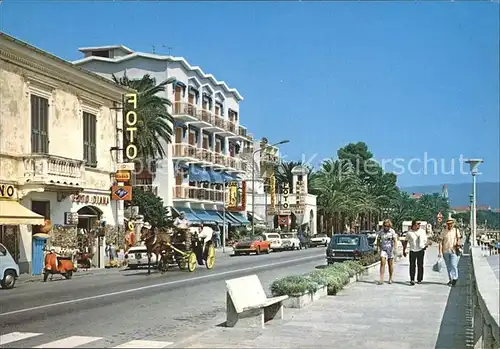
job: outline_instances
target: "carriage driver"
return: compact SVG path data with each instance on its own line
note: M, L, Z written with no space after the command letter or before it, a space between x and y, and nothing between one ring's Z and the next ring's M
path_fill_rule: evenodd
M189 221L185 218L185 216L184 212L180 212L180 214L174 221L174 226L178 228L187 229L189 226L190 225Z

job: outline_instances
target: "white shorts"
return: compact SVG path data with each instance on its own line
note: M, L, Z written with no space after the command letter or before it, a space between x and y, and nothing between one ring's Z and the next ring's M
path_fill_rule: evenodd
M388 259L393 259L394 257L394 252L393 250L389 251L381 250L380 255L382 257Z

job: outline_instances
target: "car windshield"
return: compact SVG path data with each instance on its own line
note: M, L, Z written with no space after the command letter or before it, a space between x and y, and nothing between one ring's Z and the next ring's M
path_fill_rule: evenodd
M327 237L327 235L325 234L318 234L314 237L320 238Z
M248 237L245 237L240 241L249 242L255 241L260 239L260 237L258 236L246 236Z
M284 238L292 238L293 236L293 234L281 234L281 237Z
M332 240L334 245L358 245L359 239L359 237L347 236L343 236L337 235L339 236L334 236L334 239Z

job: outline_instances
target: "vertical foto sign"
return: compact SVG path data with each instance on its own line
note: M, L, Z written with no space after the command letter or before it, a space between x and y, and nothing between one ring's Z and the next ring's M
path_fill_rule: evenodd
M282 209L286 211L290 209L288 200L289 196L289 184L286 182L284 182L282 188L283 201L282 204Z
M127 143L125 149L125 155L127 159L127 162L133 162L137 158L138 152L136 144L137 128L137 115L136 111L137 107L137 94L132 93L125 95L127 104L131 104L133 108L126 113L125 120L125 128Z

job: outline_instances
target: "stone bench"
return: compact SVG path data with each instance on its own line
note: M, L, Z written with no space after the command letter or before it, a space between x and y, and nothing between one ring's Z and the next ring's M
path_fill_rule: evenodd
M288 296L283 296L268 298L257 275L248 276L237 278L226 281L227 296L227 308L226 327L259 327L264 328L264 323L277 317L283 320L283 306L282 301L288 298Z

